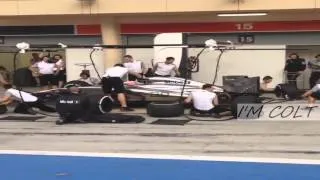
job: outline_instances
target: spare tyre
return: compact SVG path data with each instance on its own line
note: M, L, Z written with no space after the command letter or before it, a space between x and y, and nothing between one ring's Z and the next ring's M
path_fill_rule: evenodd
M239 113L240 109L239 109L240 107L248 105L250 110L250 108L255 108L252 110L255 110L260 108L264 105L262 105L260 100L259 97L252 95L246 95L242 96L239 96L234 99L231 104L231 110L233 117L237 118L238 119L254 119L259 118L258 113L252 113L252 115L250 111L248 114L248 111Z
M275 88L274 92L277 97L279 97L289 100L297 99L300 95L298 88L297 89L296 85L292 84L278 84Z
M99 95L92 95L78 94L66 93L68 94L64 94L59 97L56 103L56 110L58 114L62 117L67 117L70 119L75 120L83 117L90 114L93 115L99 115L104 114L111 111L113 102L112 99L107 96Z
M184 105L178 102L152 102L148 104L147 109L147 114L152 117L176 117L180 116L184 114Z

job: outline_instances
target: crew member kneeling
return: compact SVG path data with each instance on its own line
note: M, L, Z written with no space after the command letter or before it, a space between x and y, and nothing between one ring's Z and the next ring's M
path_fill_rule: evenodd
M317 99L319 100L320 98L320 84L316 84L313 88L302 95L303 98L307 98L308 103L308 107L306 108L310 108L315 107L314 105Z
M48 112L56 112L54 108L47 106L37 97L32 95L32 94L12 88L12 84L7 84L3 86L6 90L3 97L1 99L0 103L2 104L9 105L13 103L15 101L19 102L18 103L14 110L15 113L30 114L36 114L32 109L32 107L38 108L41 110Z
M218 105L219 105L218 98L216 94L217 93L211 92L212 88L212 85L210 84L204 84L202 88L202 90L192 91L188 98L185 99L185 103L193 103L191 114L206 114L218 116L221 111Z
M104 93L110 96L111 98L110 94L113 92L117 93L117 97L119 102L120 102L121 107L120 110L123 111L132 111L134 110L128 107L127 106L127 102L126 100L124 84L122 78L127 75L128 75L128 69L126 68L121 64L115 64L114 67L107 69L102 79L102 86Z
M88 114L86 111L90 108L89 99L84 95L86 94L82 94L80 90L76 85L72 84L68 87L68 92L60 97L57 102L57 111L60 117L60 119L56 121L56 124L59 125L70 123L75 123L84 122L84 120Z

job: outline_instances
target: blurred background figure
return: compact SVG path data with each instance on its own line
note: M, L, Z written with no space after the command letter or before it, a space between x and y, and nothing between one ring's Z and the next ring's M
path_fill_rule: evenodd
M84 70L80 73L80 77L79 81L82 81L87 83L93 86L98 85L99 85L100 81L98 78L90 77L90 72L86 70Z
M55 71L54 70L55 68L59 68L55 63L51 63L50 60L51 59L47 56L44 56L40 62L36 63L35 68L36 66L39 70L39 74L40 84L43 90L49 90L47 89L57 88L58 82L58 81L55 75L54 74Z
M60 88L64 87L63 86L66 82L66 75L65 62L60 54L57 54L53 56L53 63L55 63L56 67L54 69L55 75L57 79L58 83L58 87Z
M10 73L5 67L1 66L0 67L0 82L3 84L9 84L11 80L11 77Z
M174 57L167 57L165 62L159 62L155 64L153 70L154 70L154 74L155 76L164 77L171 77L174 73L176 76L180 76L180 72L178 70L177 66L174 64L172 63L175 61Z
M308 67L309 67L311 71L311 75L309 81L310 88L313 88L316 84L316 83L320 78L320 54L319 54L315 56L315 59L308 62Z
M39 70L37 66L37 63L41 61L42 55L43 54L33 53L32 54L32 58L30 60L30 65L28 69L31 71L32 75L34 78L36 82L37 86L40 86L40 80L39 76L40 76Z
M296 86L297 88L297 78L301 75L302 75L306 68L306 63L305 59L299 57L297 53L293 53L289 55L289 59L287 60L286 61L285 69L284 70L286 74L287 78L289 84L292 84Z
M123 62L124 67L125 67L129 70L128 79L130 81L135 81L144 77L148 70L145 66L143 62L141 61L134 60L132 56L130 55L125 55L123 59L124 63Z

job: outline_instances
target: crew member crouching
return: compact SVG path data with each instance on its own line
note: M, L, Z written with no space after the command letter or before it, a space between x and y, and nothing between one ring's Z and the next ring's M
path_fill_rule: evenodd
M68 86L68 92L67 92L60 97L57 102L57 112L59 113L60 119L56 121L56 124L59 125L70 123L84 122L84 120L88 114L85 110L89 109L90 104L89 99L85 96L86 95L81 93L80 89L76 85L72 84Z
M121 64L117 64L112 67L106 70L105 74L103 76L102 80L102 84L103 92L110 97L112 97L109 95L113 92L115 92L117 94L118 102L119 100L121 106L120 110L123 111L133 111L133 109L129 108L127 105L127 103L125 93L125 89L124 84L122 78L125 78L123 77L128 76L128 69L126 68Z
M2 87L6 90L3 97L1 99L0 103L4 105L10 105L14 103L14 102L18 102L14 110L15 113L30 114L36 114L36 112L32 110L33 107L38 108L43 111L50 112L56 112L54 108L47 106L37 97L29 93L12 88L12 84L6 84Z
M185 103L193 103L193 106L191 112L192 115L202 114L206 114L215 116L216 117L220 117L219 113L223 112L222 111L222 110L219 106L218 97L216 93L212 92L212 85L210 84L204 84L201 90L194 91L185 99Z
M315 103L317 99L320 99L320 84L316 84L312 89L306 92L302 95L303 98L307 98L308 106L307 108L311 108L315 107Z

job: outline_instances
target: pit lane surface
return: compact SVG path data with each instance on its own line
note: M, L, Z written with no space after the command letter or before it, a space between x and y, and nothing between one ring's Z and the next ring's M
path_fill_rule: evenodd
M297 158L320 159L320 134L319 129L320 121L309 120L299 121L292 120L278 121L248 120L236 121L236 120L221 122L191 121L184 126L164 125L155 125L149 124L157 119L145 115L146 113L145 109L137 109L134 114L142 115L146 117L146 122L139 124L78 124L58 126L53 123L58 119L54 117L47 117L35 122L20 122L0 121L0 149L25 150L64 151L133 153L199 155L261 157ZM35 88L24 88L33 92ZM320 111L316 109L315 113L320 115ZM15 114L10 114L1 115L1 117ZM185 117L174 118L177 119L185 119ZM294 103L305 103L303 101ZM111 112L119 111L116 109Z
M54 122L57 118L47 117L35 122L20 122L0 121L0 166L2 170L1 178L13 180L31 179L40 180L44 179L48 180L60 178L80 180L95 179L99 180L112 179L130 180L135 179L144 180L181 179L188 180L235 179L260 180L279 179L303 179L314 180L319 179L320 159L320 135L319 131L320 121L258 121L250 120L242 121L208 122L192 121L183 126L169 125L155 125L149 124L157 119L147 117L146 122L139 124L78 124L57 126ZM274 160L260 161L265 158L282 158L279 162ZM100 155L91 158L89 154L108 153L109 155ZM193 156L205 156L201 159L192 159ZM145 110L138 110L134 113L144 113ZM53 153L49 156L43 156L42 153ZM120 153L124 154L125 156L113 157ZM178 155L184 155L179 161ZM154 154L150 158L146 154ZM54 155L53 151L60 151ZM162 160L161 155L167 157ZM131 157L126 156L132 153ZM79 156L72 152L77 152Z
M320 135L319 131L320 121L308 120L298 121L294 120L272 121L256 120L226 121L222 122L192 121L183 126L169 125L157 125L149 124L158 119L146 116L146 122L139 124L78 124L58 126L54 123L57 118L53 117L47 117L34 122L24 122L0 121L0 152L0 165L3 171L1 177L5 179L54 179L58 178L71 179L107 179L137 179L141 180L154 179L249 179L319 179L319 165L313 165L309 162L320 160ZM92 158L88 157L87 153L113 153L132 154L136 157L143 157L143 159L131 158L116 158L107 156ZM287 164L258 162L264 158L282 158L281 162ZM48 153L59 150L60 156L49 156L35 155L44 152ZM166 160L149 158L144 154L152 154L156 157L162 155L170 157ZM145 116L145 109L138 109L133 113ZM204 159L187 160L194 156L204 156ZM74 152L84 153L78 157L69 156ZM185 155L181 160L176 160L177 155ZM25 153L38 151L31 156ZM2 117L15 114L0 115ZM174 119L183 119L186 117L179 117ZM220 161L222 160L231 160L232 162ZM101 167L101 171L94 167ZM19 152L16 154L9 154L13 152ZM293 164L291 159L296 159ZM23 172L19 175L16 171ZM241 163L240 158L245 161ZM251 159L251 163L246 161Z
M183 126L167 125L154 125L150 123L156 120L156 118L146 117L146 122L139 124L78 124L58 126L54 123L57 118L51 117L47 117L35 122L20 122L0 121L0 149L23 150L68 151L93 152L124 153L170 154L197 155L231 156L296 158L320 159L320 121L261 121L248 120L244 121L207 122L192 121ZM146 110L141 109L134 113L142 113Z

